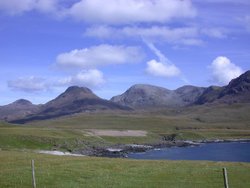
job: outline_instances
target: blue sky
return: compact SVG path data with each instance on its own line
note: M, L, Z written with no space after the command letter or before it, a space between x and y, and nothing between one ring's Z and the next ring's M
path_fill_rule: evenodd
M244 0L113 0L106 1L98 0L0 0L0 105L8 104L20 98L25 98L36 104L46 102L54 98L71 85L85 86L90 88L99 96L108 99L123 92L134 84L140 83L156 85L171 89L175 89L184 85L206 86L213 85L226 85L232 79L250 69L250 0Z

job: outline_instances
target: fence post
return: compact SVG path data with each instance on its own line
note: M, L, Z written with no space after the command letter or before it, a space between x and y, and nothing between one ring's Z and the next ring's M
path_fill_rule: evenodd
M228 182L227 169L225 168L223 168L223 172L224 182L224 186L225 188L229 188Z
M32 172L32 187L35 188L36 188L36 184L35 175L35 170L34 161L32 158L31 162Z

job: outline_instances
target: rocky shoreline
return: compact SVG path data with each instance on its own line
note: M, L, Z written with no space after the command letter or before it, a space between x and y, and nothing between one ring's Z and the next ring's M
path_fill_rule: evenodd
M126 158L129 153L132 153L145 152L149 150L164 148L175 147L183 147L198 146L202 144L214 143L218 143L239 142L250 142L250 139L223 139L225 140L219 139L215 139L217 140L203 140L193 141L189 140L183 141L166 141L154 144L147 144L143 145L135 144L124 144L116 145L109 147L94 147L90 149L86 149L74 152L76 154L84 155L89 156L101 157L118 158Z

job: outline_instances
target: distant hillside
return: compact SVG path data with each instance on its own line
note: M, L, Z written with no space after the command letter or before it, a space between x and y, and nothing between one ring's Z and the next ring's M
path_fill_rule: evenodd
M149 110L159 108L177 108L195 105L212 104L225 103L223 104L240 103L250 103L250 71L247 72L232 80L228 85L223 87L215 86L211 86L207 88L192 86L184 86L175 90L168 90L168 89L156 86L143 84L138 84L131 87L122 94L111 98L110 101L102 99L96 95L89 89L85 87L80 87L74 86L70 87L63 93L54 99L43 105L34 105L29 101L22 99L8 105L0 107L0 120L10 121L16 123L23 123L34 120L40 120L58 117L77 113L88 112L96 112L108 110L115 111L125 111L141 109Z
M129 106L135 108L142 108L146 106L148 107L161 106L168 102L170 106L174 106L176 102L175 101L171 101L171 99L176 97L174 93L171 91L167 89L160 87L149 85L138 84L133 86L126 91L126 92L121 95L117 96L111 98L111 101L121 105Z
M141 84L139 85L135 85L130 88L124 93L121 95L111 98L111 101L115 102L119 104L129 106L136 109L143 108L147 108L168 107L181 107L189 105L194 103L197 99L203 92L206 89L204 88L192 86L184 86L176 90L170 90L160 87L149 85L145 85Z
M30 102L30 101L24 99L20 99L10 104L4 106L0 106L0 120L10 121L14 119L21 118L22 118L26 116L34 113L38 111L39 107L38 105L35 105Z
M195 104L201 105L207 103L211 103L218 99L220 95L223 90L223 87L215 86L211 86L207 88L204 91L197 99L194 103Z
M129 106L136 109L167 107L173 108L176 107L182 107L192 105L200 105L210 103L239 103L250 102L250 71L246 72L237 78L232 80L228 85L223 87L215 86L211 86L207 88L202 87L190 86L184 86L175 90L170 90L163 88L155 86L147 85L139 84L141 85L135 85L130 88L122 94L111 98L111 101L115 102L119 104Z
M233 79L221 92L219 97L220 101L225 102L250 102L250 71L247 71L247 72L243 74L237 78Z
M59 114L60 116L60 113L69 114L80 112L88 111L107 110L129 110L129 108L114 103L107 100L102 99L97 96L89 89L85 87L81 87L74 86L70 87L63 93L56 98L42 106L41 111L40 113L45 114Z
M95 95L90 89L83 87L71 86L73 87L70 87L63 93L56 98L41 106L37 112L33 114L29 115L25 118L19 119L17 119L11 122L16 123L24 123L30 121L36 120L40 120L52 118L78 113L85 112L91 112L109 110L131 110L131 108L122 106L120 105L107 100L102 99Z
M179 99L180 98L182 106L186 106L194 104L198 99L204 92L207 89L203 87L189 86L184 86L182 87L181 87L173 91L178 95Z
M222 87L214 86L208 87L195 103L195 104L216 103L243 103L250 102L250 71L248 71L234 79L226 86Z

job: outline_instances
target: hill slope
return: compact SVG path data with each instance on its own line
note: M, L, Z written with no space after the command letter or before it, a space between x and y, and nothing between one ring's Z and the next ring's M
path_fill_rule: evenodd
M250 102L250 71L248 71L233 80L227 85L223 87L215 86L211 86L207 88L203 87L189 86L184 86L175 90L170 90L160 87L149 85L138 84L131 87L126 91L122 94L111 98L111 101L122 105L129 106L133 108L138 109L168 107L173 108L178 107L182 107L192 105L200 105L210 103L245 103Z
M250 71L248 71L233 80L229 81L231 82L226 86L222 87L214 86L208 87L198 99L195 103L195 104L216 103L246 103L250 102Z
M237 78L233 79L223 90L220 94L219 98L221 101L228 102L250 102L250 71L248 71L246 72Z
M10 121L14 119L21 118L22 118L30 114L34 113L39 109L39 105L35 105L30 102L30 101L24 99L20 99L10 104L4 106L0 106L0 120Z
M80 87L74 86L70 87L63 93L54 99L43 105L34 105L26 100L20 100L8 105L0 107L0 120L10 121L17 123L22 123L33 120L40 120L78 113L87 112L93 112L107 110L123 110L140 109L153 110L159 108L177 108L196 105L226 103L224 104L239 103L250 103L250 71L249 71L232 80L228 85L223 87L215 86L211 86L207 88L192 86L184 86L175 90L170 90L161 87L143 84L138 84L131 87L125 92L119 96L112 97L110 101L102 99L97 96L89 89L85 87Z
M160 87L149 85L138 84L133 86L126 91L126 92L121 95L111 98L111 101L115 102L119 104L132 107L136 109L144 108L148 108L171 107L180 107L188 105L194 103L195 100L202 94L205 89L205 88L198 87L192 86L184 86L175 90L170 90Z
M12 121L12 123L24 123L30 121L36 120L40 120L52 118L78 113L85 112L90 112L108 110L132 110L128 107L125 107L107 100L102 99L95 95L89 88L73 86L68 88L65 92L59 95L59 96L45 104L41 106L37 112L24 118Z

